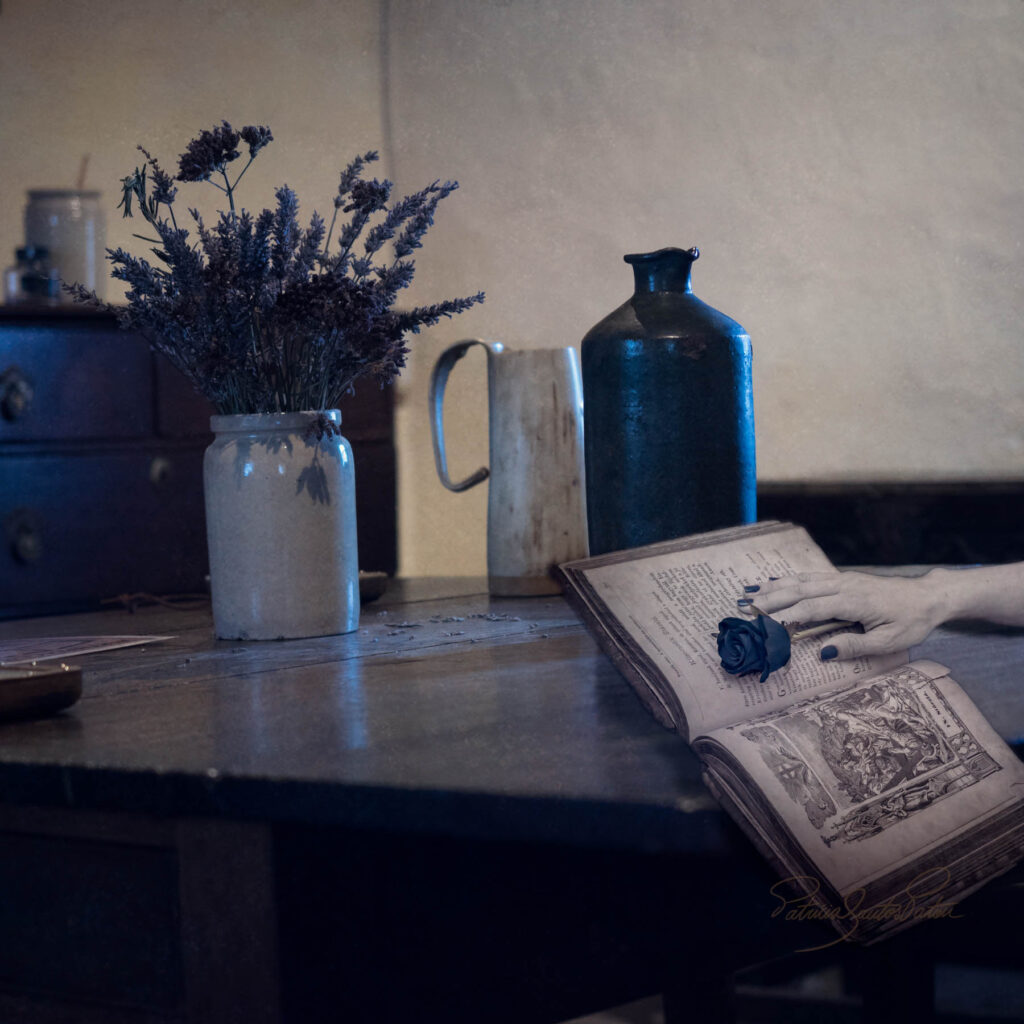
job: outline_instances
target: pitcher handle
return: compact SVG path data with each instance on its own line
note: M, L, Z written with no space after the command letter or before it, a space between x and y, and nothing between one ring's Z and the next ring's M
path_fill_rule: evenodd
M429 401L433 448L436 470L443 485L448 489L455 492L465 491L489 477L489 468L482 467L460 482L453 482L448 475L443 424L443 405L445 388L449 374L457 361L462 358L472 345L481 345L487 351L489 362L492 349L500 350L501 346L488 343L478 339L468 339L452 345L441 354L432 371L429 389Z

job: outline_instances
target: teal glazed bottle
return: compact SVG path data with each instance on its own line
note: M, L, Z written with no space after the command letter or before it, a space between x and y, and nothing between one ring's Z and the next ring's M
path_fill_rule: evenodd
M756 472L750 338L741 325L695 297L690 286L691 266L700 251L668 248L651 253L626 255L635 277L635 295L589 331L582 342L585 464L590 555L596 555L714 529L754 522L756 515Z

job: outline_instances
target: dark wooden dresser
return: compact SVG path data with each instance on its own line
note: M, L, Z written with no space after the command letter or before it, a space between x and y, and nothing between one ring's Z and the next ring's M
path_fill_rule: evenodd
M202 483L202 457L209 440L210 407L164 359L155 357L141 338L120 330L112 316L72 308L30 309L0 306L0 527L4 546L0 561L0 618L86 608L130 592L164 595L204 592L207 562ZM393 431L393 391L368 381L342 410L345 436L352 442L357 470L357 511L361 569L396 572L396 476Z

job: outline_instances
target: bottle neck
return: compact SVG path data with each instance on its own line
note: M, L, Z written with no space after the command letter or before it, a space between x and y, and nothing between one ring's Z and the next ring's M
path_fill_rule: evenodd
M668 248L652 253L627 255L623 259L633 267L635 283L635 290L638 295L659 292L691 293L691 269L693 261L698 258L699 252L696 248L685 250L674 248Z

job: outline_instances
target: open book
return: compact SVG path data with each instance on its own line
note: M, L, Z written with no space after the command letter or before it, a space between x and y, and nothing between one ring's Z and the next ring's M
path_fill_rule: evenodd
M567 595L601 644L660 722L680 732L701 759L704 782L786 880L788 906L812 908L808 916L829 920L847 939L873 942L927 917L947 916L953 903L1024 858L1024 766L941 664L908 661L906 653L822 663L817 655L826 637L793 641L790 662L760 683L758 673L732 677L720 667L715 636L720 619L737 615L736 601L745 586L796 573L832 570L832 564L802 528L787 523L763 522L566 563L558 571Z

